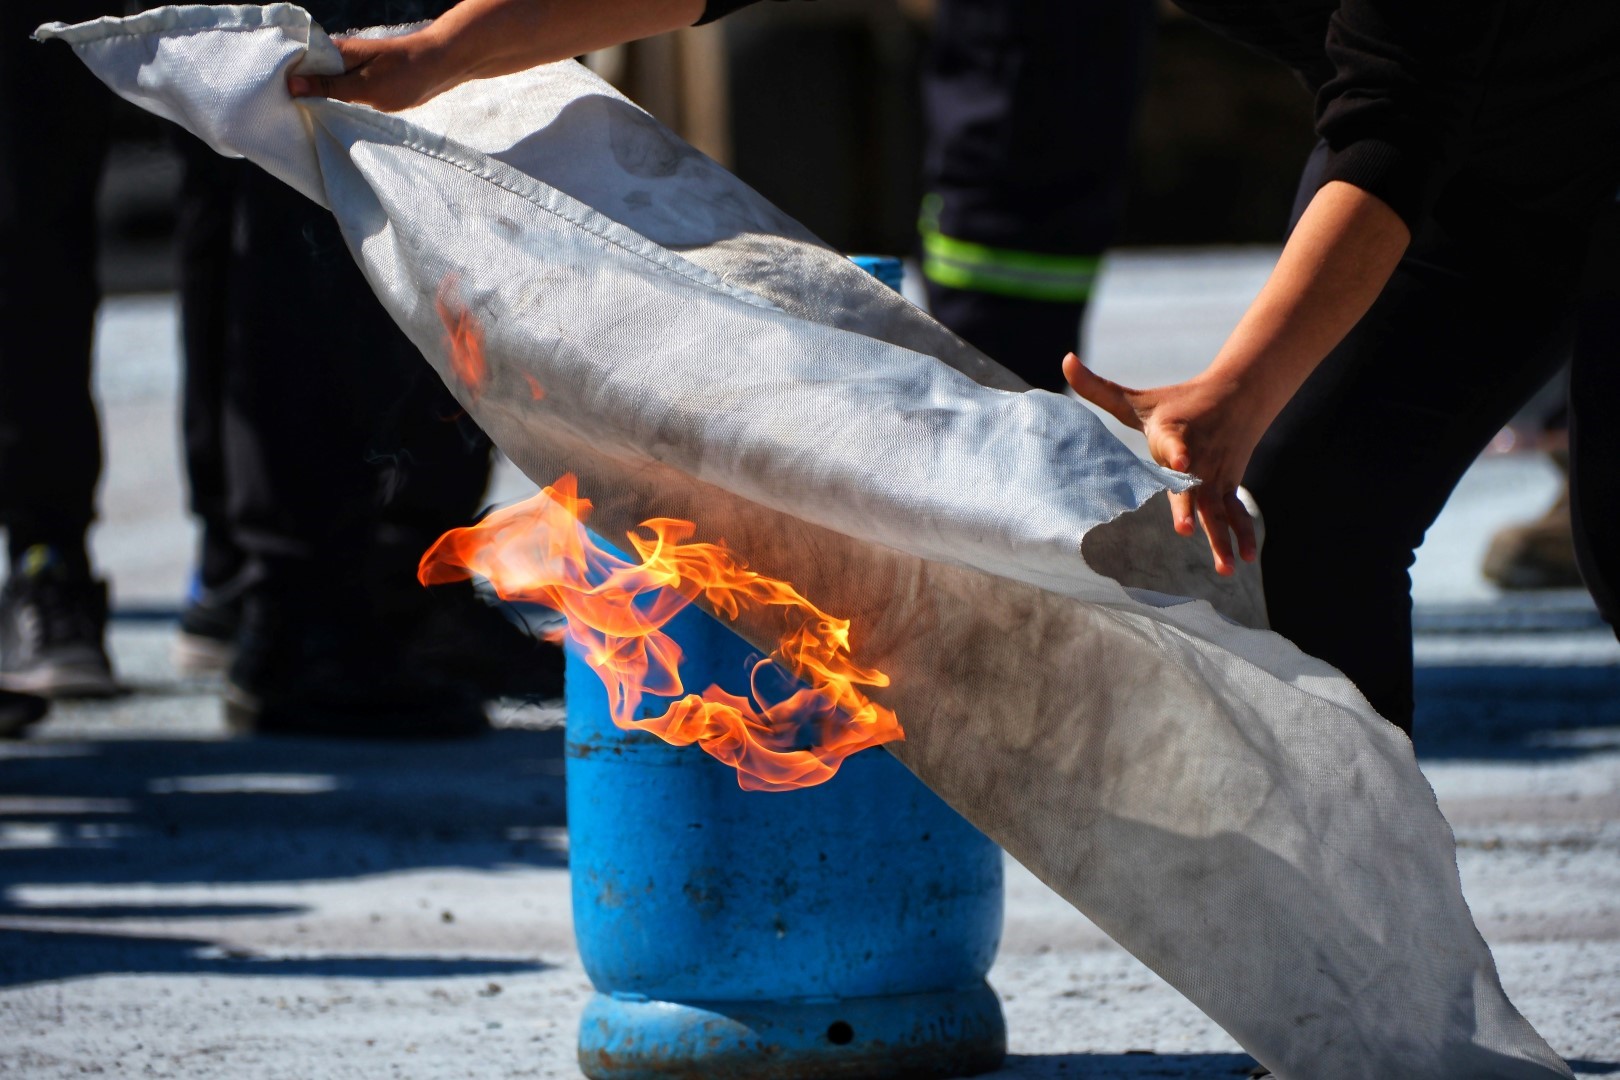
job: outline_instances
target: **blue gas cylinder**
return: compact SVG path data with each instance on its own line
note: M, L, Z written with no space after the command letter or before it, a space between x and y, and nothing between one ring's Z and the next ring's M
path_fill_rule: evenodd
M596 991L586 1007L579 1035L579 1065L594 1080L693 1077L733 1080L818 1080L822 1078L940 1078L973 1075L998 1068L1005 1055L1005 1026L998 1001L985 980L999 942L1002 919L1001 851L880 747L856 754L825 784L789 792L744 792L734 771L695 747L673 748L650 734L615 727L605 688L572 645L567 655L567 793L574 924L581 958ZM744 696L759 651L710 616L690 607L665 628L683 649L682 679L691 690L716 685ZM641 716L662 713L669 699L647 698Z
M871 255L858 255L849 256L852 262L884 284L896 291L901 291L904 281L904 266L900 259L891 256Z

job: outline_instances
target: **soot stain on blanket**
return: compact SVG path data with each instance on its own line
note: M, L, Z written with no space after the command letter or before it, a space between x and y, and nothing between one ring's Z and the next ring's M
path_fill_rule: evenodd
M698 154L696 150L669 137L667 131L649 116L635 109L620 109L617 118L619 122L610 127L611 146L616 162L626 171L635 176L654 178L673 176L679 169L682 163Z

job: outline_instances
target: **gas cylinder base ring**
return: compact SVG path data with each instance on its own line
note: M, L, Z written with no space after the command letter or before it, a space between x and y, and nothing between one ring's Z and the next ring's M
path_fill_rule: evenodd
M715 1080L934 1080L977 1075L999 1069L1005 1058L1006 1030L998 1000L986 983L962 990L879 997L786 1002L710 1002L687 1004L637 999L639 995L592 995L580 1026L579 1064L591 1080L670 1080L676 1078Z

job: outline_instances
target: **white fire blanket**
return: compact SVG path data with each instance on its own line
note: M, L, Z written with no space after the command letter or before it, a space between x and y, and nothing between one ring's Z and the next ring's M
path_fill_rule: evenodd
M932 788L1228 1030L1283 1079L1569 1077L1570 1072L1508 1001L1461 893L1452 835L1403 735L1376 715L1343 676L1271 633L1230 622L1204 601L1173 601L1162 593L1204 594L1254 624L1253 593L1213 586L1195 542L1172 538L1159 494L1187 480L1139 462L1079 404L1023 385L864 274L572 61L460 87L398 116L331 101L294 102L283 87L289 70L340 71L336 50L300 7L175 7L39 32L65 41L117 93L190 129L221 153L249 158L333 211L377 295L496 443L539 484L571 471L596 509L591 524L610 539L655 514L695 520L700 540L722 538L756 570L789 581L824 610L854 620L854 660L893 677L874 697L897 711L907 736L891 749ZM434 299L447 278L485 330L488 378L472 387L455 376ZM762 624L740 629L768 649L775 635Z

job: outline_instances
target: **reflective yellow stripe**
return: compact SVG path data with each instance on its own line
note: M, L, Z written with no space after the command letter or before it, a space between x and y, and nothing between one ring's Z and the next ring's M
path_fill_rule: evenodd
M994 247L950 237L930 228L926 216L922 226L925 277L947 287L1046 301L1083 302L1089 299L1102 260L1097 255L1069 256Z

